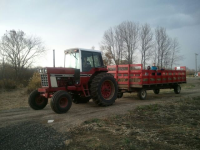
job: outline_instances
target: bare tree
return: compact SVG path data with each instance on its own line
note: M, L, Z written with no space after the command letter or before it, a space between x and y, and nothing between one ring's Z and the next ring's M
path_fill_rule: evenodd
M112 58L111 53L107 52L104 51L102 56L103 60L105 66L111 65L112 63Z
M10 64L11 64L15 71L15 75L16 79L20 79L19 78L23 69L30 67L31 65L34 61L34 59L38 57L39 55L42 56L45 51L45 48L44 48L40 39L35 37L28 37L23 31L19 31L11 30L9 31L7 31L2 37L0 41L0 52L3 57L4 57L6 62Z
M114 30L115 29L111 28L109 29L106 31L105 31L102 42L101 41L101 46L100 46L102 51L106 54L110 54L109 55L111 58L115 63L115 64L119 64L117 62L117 53L115 43L115 35Z
M153 33L152 33L150 25L146 24L145 24L141 26L140 33L139 38L140 36L140 46L141 60L141 64L143 64L144 69L145 67L146 61L147 61L151 58L152 54L153 40Z
M183 59L183 57L184 56L180 55L180 50L178 41L175 37L172 41L171 53L171 57L170 66L172 70L173 65L177 65L179 61Z
M122 22L118 27L119 30L121 34L121 38L122 38L124 45L123 43L124 50L125 48L125 52L124 56L128 63L128 64L132 64L134 60L133 59L133 55L136 49L137 49L139 37L138 38L139 32L139 25L133 22L127 21L126 22Z
M155 34L156 45L157 53L156 51L157 57L157 65L161 67L162 69L162 67L166 67L170 65L170 59L169 59L171 47L171 41L169 37L166 32L166 29L162 27L158 27L157 29L156 27Z
M115 64L120 64L126 60L129 64L132 64L134 60L133 59L133 55L135 51L137 48L138 41L139 25L132 22L126 21L128 22L123 22L117 26L106 31L105 31L102 42L101 43L101 50L110 55ZM122 59L126 58L125 59L125 60Z
M116 49L117 57L116 55L117 60L117 64L121 64L122 63L124 48L123 47L123 43L122 34L119 28L119 26L115 27L115 41Z

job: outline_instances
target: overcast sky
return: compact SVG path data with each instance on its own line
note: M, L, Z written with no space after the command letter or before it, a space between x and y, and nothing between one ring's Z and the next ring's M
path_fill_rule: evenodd
M200 0L0 0L0 37L8 30L14 29L17 30L22 30L29 35L34 35L40 37L43 41L47 49L49 50L45 56L38 60L35 65L46 66L52 66L52 50L56 49L56 66L63 66L64 57L62 52L66 49L76 47L86 48L90 49L93 45L97 50L104 34L104 31L119 24L124 21L132 21L140 24L149 23L153 29L159 26L166 27L168 33L172 38L176 37L179 42L182 55L186 58L179 64L191 68L195 68L195 53L198 53L198 67L200 64ZM139 59L137 61L139 64Z

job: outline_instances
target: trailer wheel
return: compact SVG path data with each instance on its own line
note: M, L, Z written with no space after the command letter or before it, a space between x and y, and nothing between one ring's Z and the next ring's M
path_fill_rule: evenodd
M35 110L40 110L44 108L47 104L48 103L48 99L40 95L40 93L36 90L34 90L34 92L33 90L29 96L28 102L30 107Z
M122 98L123 97L123 93L121 92L120 91L117 95L117 98Z
M113 76L111 74L107 73L99 73L101 74L97 74L92 81L90 89L92 98L94 102L100 106L108 106L113 104L117 98L118 88L117 83Z
M159 94L160 93L160 89L155 89L153 90L155 94Z
M73 98L73 103L77 104L82 103L88 103L91 98L92 97L80 97L79 95L77 96L74 95Z
M139 90L137 95L138 97L139 98L141 99L139 100L145 100L147 95L147 93L145 89L140 89L142 90Z
M66 113L71 107L72 103L72 99L70 95L70 94L65 91L56 91L58 92L54 93L53 97L51 99L51 107L54 112L59 114L64 113Z
M176 85L174 88L174 93L176 94L180 94L181 90L181 86L180 85Z

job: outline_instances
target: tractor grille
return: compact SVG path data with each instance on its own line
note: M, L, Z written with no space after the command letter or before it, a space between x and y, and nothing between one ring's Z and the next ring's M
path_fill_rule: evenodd
M49 86L48 83L48 78L47 74L41 74L41 85L44 87L48 87Z

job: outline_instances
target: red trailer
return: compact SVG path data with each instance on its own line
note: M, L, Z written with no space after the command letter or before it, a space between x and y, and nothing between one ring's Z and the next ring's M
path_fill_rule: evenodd
M142 68L142 64L127 64L125 65L116 65L108 66L108 73L112 74L116 80L118 84L119 93L118 94L118 98L122 97L123 93L128 92L137 92L140 99L145 99L147 94L145 90L153 90L155 94L159 94L160 89L165 89L172 88L176 94L179 94L181 90L180 84L185 83L186 83L186 70L182 66L180 70L163 70L165 69L159 70L143 70Z

